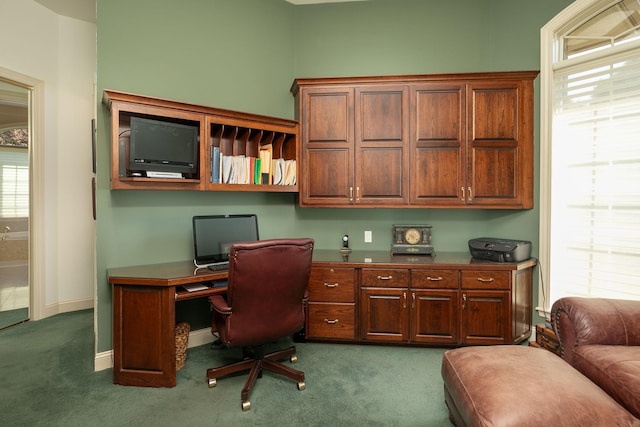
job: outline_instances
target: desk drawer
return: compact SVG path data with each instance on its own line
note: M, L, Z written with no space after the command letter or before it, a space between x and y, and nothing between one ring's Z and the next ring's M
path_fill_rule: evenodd
M462 271L462 288L467 289L510 289L510 272L506 271Z
M351 303L355 302L354 288L355 278L355 269L351 268L317 267L312 268L309 283L309 302L336 302Z
M355 304L338 304L316 303L308 303L306 334L307 338L325 338L348 339L355 339Z
M423 270L413 269L411 275L411 288L438 289L458 289L459 283L459 270Z
M409 269L375 269L363 268L361 274L362 279L361 287L409 287Z

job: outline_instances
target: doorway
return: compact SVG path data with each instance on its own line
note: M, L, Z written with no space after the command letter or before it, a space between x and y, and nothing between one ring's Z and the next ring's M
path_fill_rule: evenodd
M0 79L0 329L29 320L30 296L29 263L30 177L30 160L29 109L30 89L11 80Z

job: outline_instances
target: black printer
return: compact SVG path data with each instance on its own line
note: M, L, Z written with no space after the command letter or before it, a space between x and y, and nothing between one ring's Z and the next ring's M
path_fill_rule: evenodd
M483 237L469 240L468 244L471 255L473 258L498 262L519 262L530 258L531 254L531 242L529 241Z

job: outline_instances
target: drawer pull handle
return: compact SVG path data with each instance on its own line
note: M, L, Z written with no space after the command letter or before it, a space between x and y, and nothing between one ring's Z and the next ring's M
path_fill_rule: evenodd
M428 276L427 279L427 280L432 281L440 281L444 279L441 276L435 277Z
M330 284L325 282L324 285L327 288L337 288L339 285L339 283Z
M325 323L333 325L333 324L337 324L339 321L339 319L332 320L326 319L324 319L324 321Z
M479 277L476 279L480 282L485 282L485 283L489 282L489 283L494 281L494 278L483 278Z
M392 280L393 276L389 275L390 276L382 276L378 275L377 278L379 280Z

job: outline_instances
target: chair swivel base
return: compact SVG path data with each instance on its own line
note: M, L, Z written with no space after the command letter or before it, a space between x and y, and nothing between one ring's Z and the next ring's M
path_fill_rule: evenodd
M295 345L284 350L277 351L264 355L258 354L254 357L247 358L241 361L229 364L221 367L211 368L207 369L207 376L209 388L215 387L217 383L217 379L235 373L250 370L248 378L241 392L241 402L242 410L246 411L250 409L250 403L248 396L257 379L262 376L262 370L264 369L297 381L297 386L298 390L304 390L306 386L304 372L289 367L279 362L288 357L291 363L295 363L297 360Z

